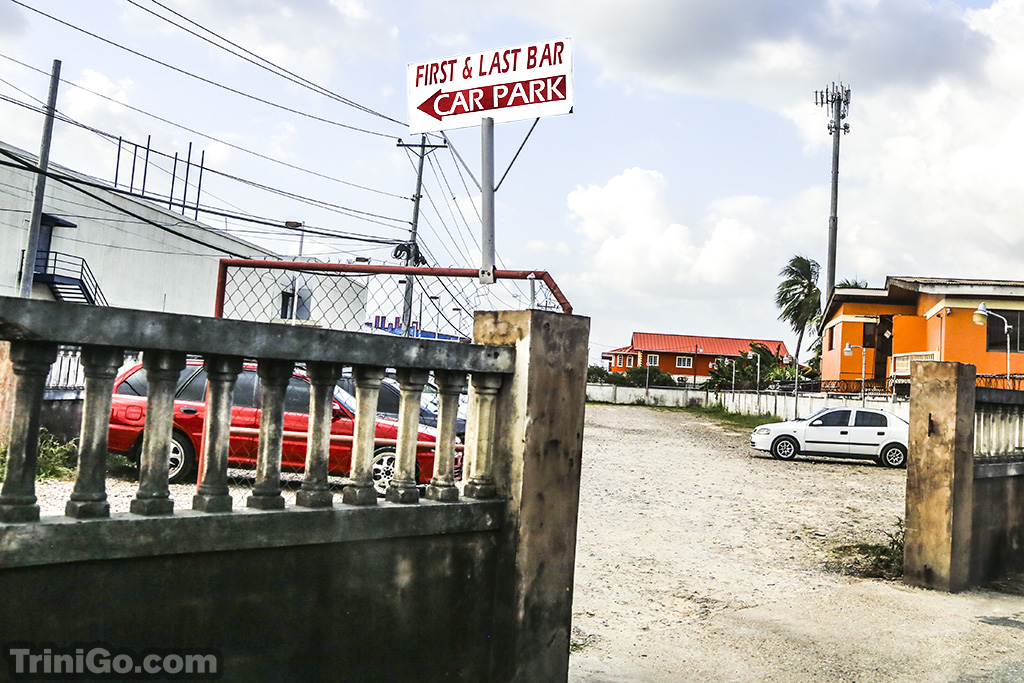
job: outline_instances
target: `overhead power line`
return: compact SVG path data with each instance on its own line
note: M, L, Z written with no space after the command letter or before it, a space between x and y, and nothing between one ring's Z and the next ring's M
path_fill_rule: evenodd
M74 25L26 4L18 0L11 0L11 2L67 27L112 46L186 76L215 87L263 104L300 116L345 129L391 139L393 135L345 124L295 109L245 92L217 82L155 58Z
M409 197L373 188L349 181L344 180L283 161L216 137L125 103L72 82L66 82L66 84L117 105L164 123L230 148L285 167L333 182L355 188L399 199L412 200ZM1 57L45 76L47 72L6 55L0 53ZM11 87L28 96L24 91L8 83ZM26 105L13 100L8 100L17 104Z
M245 53L244 55L233 51L221 44L195 32L148 8L144 7L134 0L126 0L132 5L216 47L242 59L262 69L286 79L291 82L361 111L404 126L407 124L335 93L255 53L157 1L150 0L151 3L221 41Z

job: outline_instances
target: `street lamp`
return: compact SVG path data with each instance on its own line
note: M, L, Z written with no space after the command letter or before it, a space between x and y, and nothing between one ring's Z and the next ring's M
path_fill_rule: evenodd
M1004 330L1006 337L1007 353L1006 388L1010 390L1010 351L1011 345L1010 334L1012 327L1006 318L998 314L988 310L986 304L982 302L979 307L973 314L973 322L977 325L982 326L986 326L988 316L991 315L1001 319L1004 323Z
M694 356L692 361L693 379L693 385L696 390L697 384L696 380L697 358L697 353L702 352L702 348L696 345L695 346Z
M753 351L749 351L744 355L749 359L756 357L757 361L757 369L755 391L756 392L757 408L759 415L760 413L760 354Z
M866 405L865 393L866 365L866 350L863 346L853 345L849 342L847 342L843 350L844 356L850 357L853 353L853 348L859 348L862 352L862 365L861 390L862 408Z

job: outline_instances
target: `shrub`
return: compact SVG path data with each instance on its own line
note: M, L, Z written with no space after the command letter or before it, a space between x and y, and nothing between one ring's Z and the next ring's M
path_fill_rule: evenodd
M51 433L44 429L40 429L39 440L39 450L36 475L37 478L52 478L65 479L73 477L77 458L77 439L64 444ZM7 471L8 448L6 446L0 454L0 479L5 479Z

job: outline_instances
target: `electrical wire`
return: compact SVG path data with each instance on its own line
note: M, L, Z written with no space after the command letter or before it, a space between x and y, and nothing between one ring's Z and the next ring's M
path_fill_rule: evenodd
M177 17L254 58L255 60L230 50L223 45L193 31L150 9L144 7L134 0L126 0L132 5L214 46L295 84L366 113L403 126L407 124L335 93L278 65L217 33L161 3L156 0L150 0L150 2Z
M395 198L411 201L411 197L396 194L344 180L283 161L213 136L122 102L69 81L61 83L66 84L135 112L214 142L261 159L326 180L347 186ZM43 75L49 75L46 71L22 62L7 55L0 53L1 57ZM18 88L8 83L12 87L29 97L36 99ZM15 100L9 100L16 104L26 105Z
M18 0L9 0L14 3L60 24L112 46L181 74L212 86L269 106L300 116L345 129L391 139L393 135L345 124L318 116L276 103L217 82L155 58L74 25L26 4Z

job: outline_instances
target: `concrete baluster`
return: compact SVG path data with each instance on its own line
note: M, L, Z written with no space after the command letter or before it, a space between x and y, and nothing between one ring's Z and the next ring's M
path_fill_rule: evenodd
M262 385L261 416L257 462L256 481L253 491L247 499L246 504L251 508L270 510L285 508L285 501L281 493L281 465L284 424L284 405L287 388L293 373L294 365L291 361L271 360L260 360L258 367L258 374Z
M333 506L333 497L328 480L331 429L333 418L333 391L336 383L341 375L342 365L334 363L320 362L312 362L307 365L308 375L311 383L307 453L303 483L296 496L296 504L303 507L319 508Z
M75 486L65 509L66 516L76 518L96 518L109 517L109 506L105 489L105 480L113 385L117 372L123 361L124 353L120 348L86 346L81 351L81 361L85 378L85 393L79 443L79 462Z
M242 368L242 359L237 357L212 355L204 359L204 367L207 373L208 385L206 408L206 418L204 426L201 482L193 499L193 510L207 512L229 512L232 507L232 499L229 493L227 473L230 447L230 428L232 413L232 401L235 383Z
M463 493L467 497L477 499L487 499L496 497L496 489L493 471L494 428L495 422L495 401L502 382L501 375L486 373L473 373L471 381L472 386L470 416L472 427L466 432L474 437L467 445L466 459L468 460L469 477Z
M352 369L356 384L356 415L350 477L352 483L343 490L343 503L355 505L377 505L377 495L373 485L372 463L375 449L376 421L376 412L380 385L385 373L384 368L372 366L357 366Z
M39 508L35 494L35 483L41 410L46 379L50 366L56 358L57 344L26 341L11 341L10 355L14 376L14 407L11 425L6 478L0 491L0 522L12 523L37 521L39 517Z
M460 396L467 383L467 374L460 372L439 371L435 373L439 397L438 428L439 432L435 454L435 466L432 480L426 491L426 497L432 500L446 502L457 501L459 496L458 490L455 485L453 476L456 438L455 430Z
M420 406L422 391L429 378L429 372L425 370L398 369L397 376L401 394L400 400L395 473L389 485L385 496L388 501L396 503L417 503L419 498L416 475L416 452L419 429Z
M165 351L146 351L143 356L143 367L146 372L148 386L146 408L146 419L141 450L139 475L140 485L135 497L131 502L130 509L132 513L144 515L160 515L173 513L173 500L169 497L168 480L170 443L173 430L174 396L177 383L186 364L186 357L184 353Z

